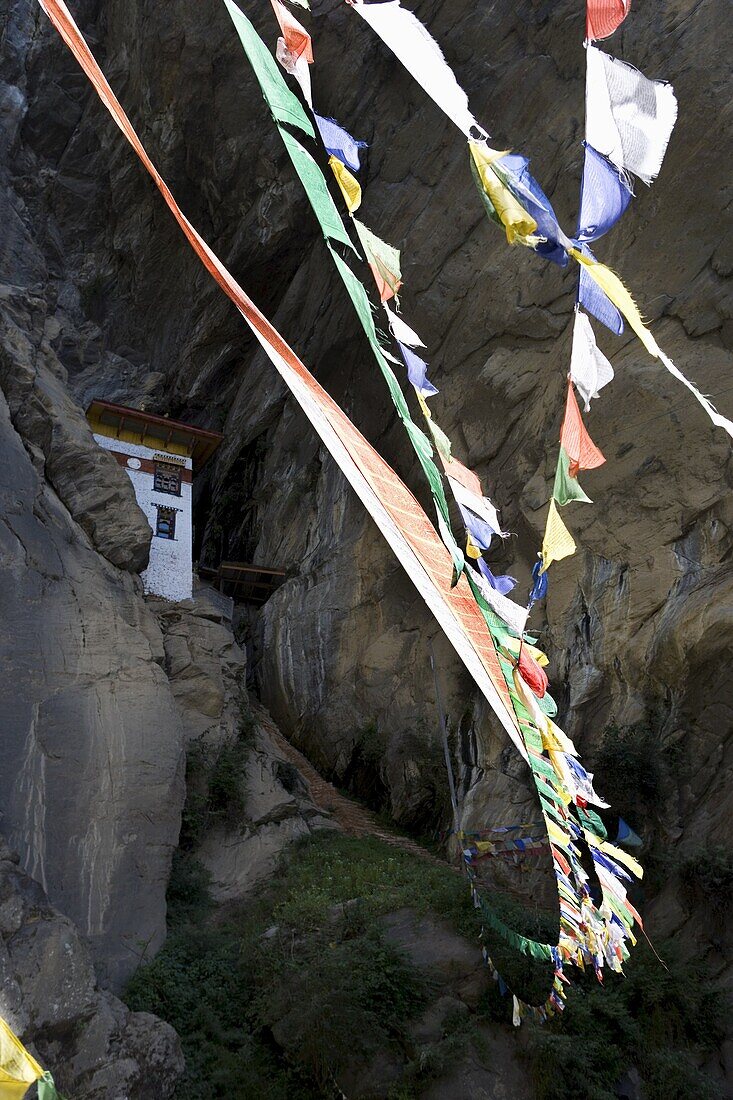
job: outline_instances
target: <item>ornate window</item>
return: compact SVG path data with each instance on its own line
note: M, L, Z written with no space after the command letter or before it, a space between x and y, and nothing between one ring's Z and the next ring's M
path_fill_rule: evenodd
M159 507L157 509L157 516L155 534L157 537L171 540L175 540L176 510L171 508Z
M177 496L181 496L181 467L171 463L156 461L154 473L154 490L159 492Z

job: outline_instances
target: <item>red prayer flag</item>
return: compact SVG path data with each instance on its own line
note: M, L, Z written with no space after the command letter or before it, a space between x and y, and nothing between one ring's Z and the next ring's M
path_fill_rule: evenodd
M592 41L606 38L613 34L626 17L630 9L631 0L587 0L586 31L586 40Z
M548 688L548 678L544 670L524 646L521 645L518 664L519 671L524 681L536 697L543 698Z
M606 460L602 453L592 441L583 423L572 384L569 380L565 412L561 431L560 442L569 457L569 477L576 478L580 470L593 469L603 464Z
M306 30L279 0L271 0L287 48L296 59L304 55L306 60L311 65L314 61L311 36Z

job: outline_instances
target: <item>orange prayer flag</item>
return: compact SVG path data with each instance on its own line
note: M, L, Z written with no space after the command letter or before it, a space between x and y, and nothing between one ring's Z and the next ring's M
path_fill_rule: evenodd
M561 431L560 442L569 458L569 474L571 478L576 478L580 470L592 469L601 466L606 460L602 453L593 442L584 426L571 381L569 381L565 412Z
M304 55L306 60L311 65L314 61L311 36L306 30L279 0L271 0L287 48L296 59Z

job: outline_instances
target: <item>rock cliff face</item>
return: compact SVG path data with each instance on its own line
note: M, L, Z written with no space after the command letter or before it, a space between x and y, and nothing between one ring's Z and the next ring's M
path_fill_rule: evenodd
M0 612L9 642L0 679L5 734L0 786L3 831L54 902L93 940L97 959L115 980L130 971L129 941L161 942L165 881L181 815L183 742L228 722L224 672L200 672L194 634L211 630L205 615L193 628L167 611L158 626L132 575L144 566L149 534L121 473L91 442L80 412L92 395L148 407L225 431L226 443L198 483L197 547L206 561L240 557L293 572L255 620L250 641L260 694L283 728L332 778L359 788L368 772L398 819L425 824L432 810L433 709L426 641L434 637L455 725L466 822L521 820L533 804L518 764L404 575L234 313L196 264L146 178L33 0L0 0L0 316L0 384L4 390L2 548L5 573ZM590 413L590 430L609 461L584 483L596 506L575 506L568 520L581 552L554 567L546 610L536 612L564 725L592 765L608 722L652 724L660 751L675 751L675 774L652 811L648 832L661 837L673 867L653 907L658 930L680 932L728 976L731 945L699 931L700 906L680 904L676 863L726 840L731 813L731 689L727 666L733 648L731 450L684 390L631 339L598 335L617 376ZM568 361L574 279L508 246L481 212L461 137L343 3L313 0L317 107L366 140L364 221L403 250L405 314L428 342L432 378L442 391L431 407L462 458L481 475L513 535L493 559L526 587L549 497ZM221 3L78 0L71 8L182 207L365 434L424 500L417 472ZM724 0L636 8L610 48L645 72L674 82L681 113L659 181L637 198L598 253L624 276L669 355L731 414L731 342L729 126ZM566 229L574 224L581 157L584 67L581 5L422 0L411 5L438 38L496 144L527 152ZM277 33L269 7L242 3L271 45ZM206 660L231 671L229 656L213 645Z

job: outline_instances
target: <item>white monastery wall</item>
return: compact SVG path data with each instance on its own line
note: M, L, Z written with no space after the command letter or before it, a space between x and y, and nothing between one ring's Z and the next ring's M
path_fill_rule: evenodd
M153 491L153 474L127 465L125 469L132 482L138 503L145 514L154 533L151 545L149 566L141 575L145 591L175 602L192 597L193 578L192 545L192 482L182 481L180 496ZM138 459L154 460L156 455L177 464L190 471L192 467L192 459L149 447L94 433L94 438L102 448L127 455L133 460ZM155 536L158 506L176 510L175 539L166 539Z

